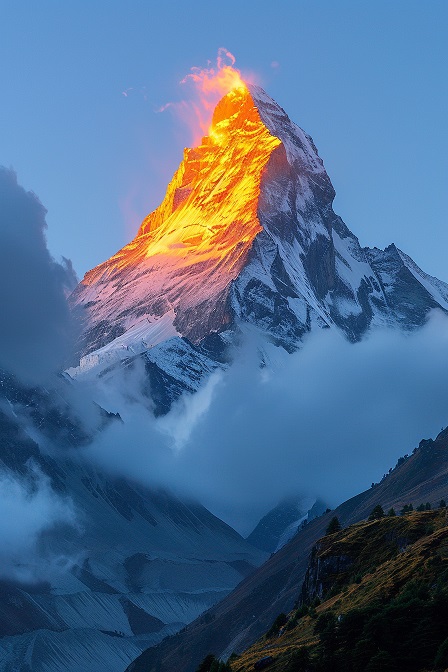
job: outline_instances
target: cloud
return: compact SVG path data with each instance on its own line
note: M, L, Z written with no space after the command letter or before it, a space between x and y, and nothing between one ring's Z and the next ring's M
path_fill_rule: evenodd
M30 464L27 477L18 475L6 470L0 472L0 578L14 579L24 582L31 582L47 579L55 570L62 571L70 561L67 557L56 557L40 548L42 534L62 525L76 526L76 518L74 508L70 499L61 497L52 489L49 478L42 473L37 467Z
M19 186L14 172L0 167L0 299L2 328L0 332L0 366L16 374L25 382L34 383L39 382L61 367L69 352L73 328L65 296L72 289L76 278L70 261L65 258L60 265L52 259L47 248L45 234L46 224L45 220L46 210L35 195Z
M236 60L235 56L224 47L219 47L215 62L208 61L207 67L200 67L194 66L190 68L190 72L182 79L180 83L187 86L187 98L176 102L169 102L158 108L156 112L162 112L168 109L179 119L188 126L191 132L193 146L197 145L203 136L208 134L213 112L220 99L236 87L244 86L244 82L249 83L258 83L258 78L252 73L247 72L243 73L238 69L234 67Z
M448 419L448 317L435 312L425 327L413 334L389 330L372 332L362 343L350 344L332 329L310 335L301 351L292 355L272 346L266 348L270 363L261 370L254 355L257 344L249 342L229 371L212 377L199 395L185 395L165 418L155 419L136 398L130 403L116 397L114 410L120 410L125 424L104 432L86 451L86 458L99 463L105 468L149 484L171 488L183 496L192 496L242 532L248 532L261 516L284 496L294 493L319 496L334 505L368 487L393 466L400 455L411 452L423 437L435 436Z
M128 98L131 94L131 92L136 92L142 96L145 101L149 100L148 99L148 95L147 91L146 86L141 86L139 87L129 87L125 89L125 90L121 92L124 97Z

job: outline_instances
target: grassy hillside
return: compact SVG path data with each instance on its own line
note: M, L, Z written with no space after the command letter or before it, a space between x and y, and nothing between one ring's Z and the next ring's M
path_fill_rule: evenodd
M260 659L271 656L274 660L264 668L277 672L389 672L420 672L448 668L448 520L446 508L362 522L320 540L313 551L299 604L289 615L284 625L277 627L284 619L280 618L271 631L245 652L231 661L233 672L249 672Z
M317 541L323 536L332 517L336 515L345 527L366 519L375 505L381 503L386 511L392 506L399 512L404 505L412 502L415 508L422 502L429 501L434 509L443 497L448 499L448 429L444 429L435 440L425 440L408 455L400 459L397 464L381 481L362 493L343 503L334 510L314 520L295 535L292 540L258 569L239 584L231 594L176 635L165 639L161 644L146 651L128 667L129 672L195 672L200 661L211 651L225 659L232 651L241 652L260 638L268 629L280 612L290 612L296 602L307 570L310 554Z

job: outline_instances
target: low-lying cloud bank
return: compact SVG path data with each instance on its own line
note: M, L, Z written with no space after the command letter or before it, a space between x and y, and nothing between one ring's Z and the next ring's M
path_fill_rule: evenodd
M251 342L228 372L213 375L199 395L185 396L165 418L155 419L138 403L125 402L116 390L108 393L111 410L119 410L125 422L101 434L85 453L86 457L113 472L136 479L146 484L172 488L180 494L194 497L243 533L248 532L262 514L286 495L296 493L320 496L334 505L368 487L395 463L400 455L411 452L421 439L436 435L448 420L448 317L435 311L425 327L410 334L378 329L360 343L350 344L331 329L312 334L299 352L291 355L272 347L268 350L272 364L261 370L253 354L255 345Z
M84 452L84 457L115 474L127 476L152 486L160 486L197 499L241 531L247 533L262 515L286 495L318 496L335 504L371 485L405 453L409 453L422 437L434 436L448 421L448 317L435 312L423 329L405 334L390 330L372 332L364 341L353 346L332 329L311 334L300 351L292 355L262 343L271 362L262 370L255 354L260 344L250 340L227 372L214 374L198 395L184 396L165 418L155 419L146 407L149 401L138 397L139 370L132 381L119 381L115 389L108 389L98 398L108 410L119 411L125 424L113 423ZM36 196L19 186L14 172L0 168L0 305L3 313L0 334L0 365L29 384L43 383L64 363L75 335L65 296L76 280L70 262L56 263L48 252L45 236L45 209ZM33 553L42 532L62 521L72 522L70 507L55 494L43 476L36 479L31 491L20 479L0 473L0 533L7 542L0 561L9 573L17 571L21 558ZM88 431L96 430L98 415L83 390L73 389L68 400L75 413L83 417Z

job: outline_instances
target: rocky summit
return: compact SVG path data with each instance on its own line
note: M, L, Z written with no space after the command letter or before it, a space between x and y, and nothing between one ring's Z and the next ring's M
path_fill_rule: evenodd
M164 413L183 391L194 392L214 369L227 366L230 349L247 330L291 352L299 348L306 333L321 328L337 329L350 341L359 341L371 327L389 327L410 330L422 325L431 309L438 308L448 312L448 285L428 275L392 243L386 250L363 248L332 207L335 192L314 143L260 87L242 84L229 92L216 106L209 133L196 148L185 150L184 158L169 185L161 205L144 220L134 240L87 274L69 298L83 329L79 343L79 362L67 371L74 378L109 376L118 368L139 358L144 363L157 413Z

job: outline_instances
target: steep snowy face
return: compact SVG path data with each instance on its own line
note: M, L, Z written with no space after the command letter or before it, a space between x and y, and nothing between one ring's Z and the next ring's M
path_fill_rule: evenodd
M235 317L243 323L254 325L270 339L289 350L297 349L304 333L315 327L337 327L352 341L358 341L372 325L411 329L424 324L429 309L438 308L447 311L448 285L424 273L409 257L392 245L385 250L362 248L357 238L334 212L332 206L335 193L311 138L292 122L282 108L259 87L251 86L250 91L265 126L282 142L272 153L261 180L258 214L262 230L255 239L246 265L232 286L232 307Z
M296 348L304 332L309 330L313 321L323 327L332 324L326 301L336 282L335 252L332 237L335 217L332 207L335 192L311 138L292 122L282 108L259 87L251 85L250 89L261 118L268 128L281 142L272 154L261 181L258 214L263 229L254 242L248 262L232 288L232 307L237 317L269 333L275 340L288 348Z
M173 327L168 335L183 335L196 342L229 321L227 298L230 284L241 272L254 239L262 229L257 214L261 175L272 152L281 143L266 127L248 89L242 85L226 95L216 107L209 133L198 147L185 150L184 159L169 185L163 203L144 220L135 239L109 260L88 273L72 297L74 304L84 306L86 313L84 353L102 347L146 317L151 322L167 314L171 315Z

